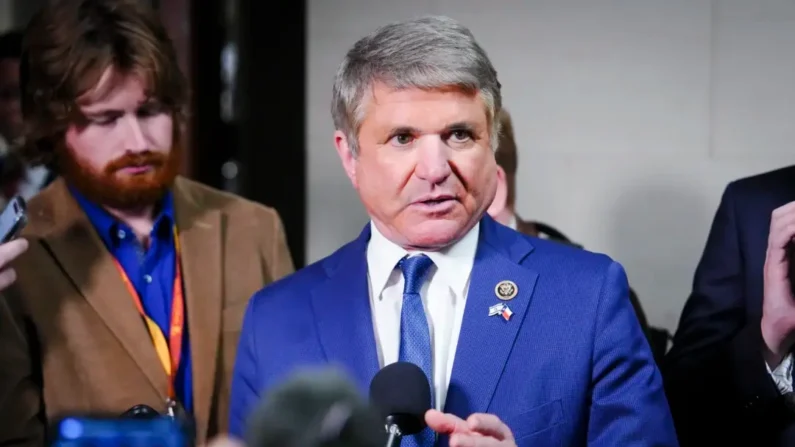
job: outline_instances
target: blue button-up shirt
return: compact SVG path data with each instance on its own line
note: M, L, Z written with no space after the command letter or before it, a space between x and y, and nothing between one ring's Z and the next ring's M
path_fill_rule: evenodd
M101 207L91 201L74 189L70 190L88 217L106 246L122 267L139 295L145 312L160 328L167 340L169 334L175 277L176 255L173 233L173 227L175 223L173 200L171 193L166 194L152 230L148 250L145 250L130 227L116 219ZM180 364L176 375L175 390L178 399L187 412L192 412L193 397L192 390L192 370L187 322L185 317Z

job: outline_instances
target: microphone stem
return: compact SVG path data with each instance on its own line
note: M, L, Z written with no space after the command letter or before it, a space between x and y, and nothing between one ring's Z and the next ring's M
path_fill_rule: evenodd
M402 437L399 427L395 424L390 424L387 428L389 436L387 440L386 447L399 447L401 443Z

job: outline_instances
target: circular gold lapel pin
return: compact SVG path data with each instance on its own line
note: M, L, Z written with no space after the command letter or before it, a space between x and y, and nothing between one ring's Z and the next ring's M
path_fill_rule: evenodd
M507 280L503 280L496 285L495 290L495 294L499 300L507 301L515 298L518 292L518 287L514 282Z

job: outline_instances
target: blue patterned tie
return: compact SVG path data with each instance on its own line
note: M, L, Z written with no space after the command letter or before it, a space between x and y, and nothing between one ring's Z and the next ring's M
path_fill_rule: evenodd
M426 317L420 293L429 269L433 265L433 261L424 254L404 258L398 263L403 273L405 283L404 287L400 331L401 335L399 353L399 361L414 363L424 371L429 380L429 384L433 384L432 351L429 326ZM415 435L404 437L400 447L432 447L435 440L435 434L431 429L427 428L421 432ZM431 400L433 406L433 386L431 385Z

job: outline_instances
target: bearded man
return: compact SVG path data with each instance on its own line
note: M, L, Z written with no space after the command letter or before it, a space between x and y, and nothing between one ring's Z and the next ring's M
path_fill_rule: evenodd
M249 297L259 288L293 271L280 219L274 210L178 177L186 88L172 44L152 8L137 0L62 0L49 3L30 22L23 46L22 73L22 103L27 154L56 168L61 177L28 203L28 224L23 235L30 243L28 251L14 263L18 281L0 297L0 445L43 445L48 422L64 414L97 413L119 415L130 412L185 415L195 428L196 443L201 444L211 436L226 431L230 380L243 316Z

